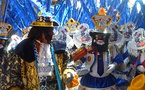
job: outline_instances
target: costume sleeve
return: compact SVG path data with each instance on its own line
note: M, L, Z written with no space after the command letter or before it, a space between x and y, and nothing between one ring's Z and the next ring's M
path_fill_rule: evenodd
M124 53L123 54L123 60L129 56L128 50Z
M1 72L0 77L1 75L0 79L1 78L0 86L1 90L12 90L10 89L16 90L20 90L24 87L23 86L21 75L21 71L20 66L21 68L20 59L14 52L11 52L7 54L6 57L3 57L2 62L0 64L1 64L0 67L1 65L1 70L0 70Z
M117 62L115 63L120 64L123 62L123 58L122 54L119 53L113 60L113 62Z
M24 85L23 89L24 87L24 90L35 90L33 89L37 90L40 90L40 85L37 71L35 63L35 61L31 62L27 62L22 59L21 60L21 72L22 80Z

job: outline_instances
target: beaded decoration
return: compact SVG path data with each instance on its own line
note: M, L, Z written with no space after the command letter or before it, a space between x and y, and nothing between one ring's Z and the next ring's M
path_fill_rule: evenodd
M40 86L41 90L47 90L47 86L45 85L47 85L47 81L46 81L48 77L49 76L53 73L50 72L53 71L53 63L51 59L51 63L50 61L49 63L48 59L50 59L52 58L50 57L47 59L46 58L46 57L41 55L45 55L41 53L43 52L40 51L40 54L38 54L36 46L35 42L36 43L34 40L34 52L36 59L36 65L38 72L40 83L42 82L46 82L44 84L40 84ZM45 47L42 47L43 50ZM48 56L52 56L50 55L46 55ZM51 50L47 51L50 52L50 51Z

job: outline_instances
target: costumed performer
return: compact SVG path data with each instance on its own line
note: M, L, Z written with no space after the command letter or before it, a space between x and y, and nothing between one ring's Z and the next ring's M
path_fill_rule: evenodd
M69 87L69 88L75 86L79 84L77 80L77 75L74 74L75 70L71 67L66 65L69 59L70 58L66 58L68 56L67 55L64 50L65 50L65 42L53 41L53 44L51 44L53 33L54 28L59 26L59 24L50 17L40 16L37 21L32 22L30 31L27 38L21 41L16 47L14 51L8 54L4 61L3 61L1 66L5 68L2 73L6 75L2 76L3 79L1 89L4 90L8 89L11 90L65 90L65 85ZM56 50L61 51L59 54L64 53L64 54L57 56L61 56L63 55L65 58L57 57L55 57ZM56 42L58 46L59 45L64 48L59 48L53 48ZM60 45L63 44L62 46Z
M143 28L139 28L132 33L132 37L133 37L131 41L128 42L127 47L129 54L135 57L135 59L130 60L134 63L132 63L135 68L136 68L135 70L136 74L132 76L136 76L131 80L129 87L128 86L127 90L144 90L145 88L145 73L144 75L145 71L145 35L144 37L145 32Z
M122 55L123 54L119 53L115 55L117 56L113 55L114 57L112 58L110 57L108 49L109 39L111 33L107 33L109 32L105 29L110 25L111 21L112 23L112 18L106 15L106 10L104 8L100 8L98 12L100 14L97 14L93 16L92 17L93 23L94 21L95 27L96 29L91 31L90 34L90 35L92 39L92 44L90 45L91 47L87 49L87 52L85 56L84 55L85 61L83 58L83 62L84 62L88 63L88 67L87 64L85 65L89 70L89 72L81 77L80 83L79 90L104 90L102 89L109 90L115 90L117 89L115 85L116 85L116 78L111 74L113 70L115 70L117 66L121 64L123 61ZM81 58L80 60L82 60Z
M128 50L130 54L131 55L135 57L136 58L131 61L135 63L132 63L135 68L136 66L136 71L137 69L136 74L137 75L145 72L145 38L144 34L145 32L143 28L138 28L140 29L135 30L132 35L133 39L132 40L128 42L127 47Z

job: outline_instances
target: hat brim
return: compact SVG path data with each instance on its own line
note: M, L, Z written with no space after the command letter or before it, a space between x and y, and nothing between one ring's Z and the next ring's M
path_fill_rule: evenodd
M0 40L1 39L7 40L8 38L4 36L0 36Z
M36 21L32 22L30 26L41 27L58 27L59 25L56 21L46 22L45 22Z

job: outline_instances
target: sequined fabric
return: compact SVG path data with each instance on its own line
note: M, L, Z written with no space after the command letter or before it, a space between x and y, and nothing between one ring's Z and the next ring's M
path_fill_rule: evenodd
M8 53L4 59L3 57L1 61L0 62L0 90L58 90L58 84L55 74L53 77L49 77L49 75L46 80L40 82L40 78L38 74L38 62L35 60L29 60L32 62L29 62L23 59L19 56L13 51L12 51ZM64 54L56 54L56 59L59 69L61 76L62 74L62 73L66 67L68 62L69 62L70 58L68 57L67 53L62 53ZM65 90L65 84L63 82L59 82L62 84L63 88L63 90ZM24 53L23 49L22 51L18 53L22 53L19 55L23 55ZM41 86L46 86L46 88L45 89L40 87ZM27 55L27 54L23 56L26 57ZM27 50L28 48L24 49ZM18 48L21 49L21 48L22 47ZM63 76L62 79L63 81ZM28 56L30 56L29 54Z
M23 88L23 85L21 75L21 67L20 69L21 64L18 62L20 62L20 58L15 54L11 52L11 53L8 54L7 57L2 58L2 60L0 64L1 68L0 69L1 73L0 76L1 80L0 85L1 90L5 90L9 89L13 87L16 87Z
M0 90L14 90L12 89L17 90L40 90L40 85L41 84L45 84L42 82L40 83L39 81L39 79L35 64L35 62L31 62L31 63L26 62L14 53L13 52L6 55L9 57L2 59L0 65L1 63L0 67L1 65L0 72L1 72L0 77L0 81L1 79L0 85L1 89ZM57 81L53 79L55 79L55 77L52 78L48 78L45 82L47 82L47 90L57 90ZM41 90L43 90L42 88Z

